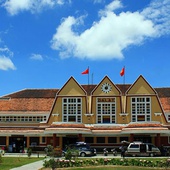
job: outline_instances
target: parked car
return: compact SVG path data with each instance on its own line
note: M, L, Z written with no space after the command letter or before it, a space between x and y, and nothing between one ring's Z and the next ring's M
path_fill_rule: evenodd
M79 156L83 157L88 156L95 156L96 154L96 149L91 148L90 145L86 144L88 143L82 142L76 142L78 143L68 145L62 152L62 156L66 156L64 155L69 151L71 151L71 154L74 156Z
M161 155L161 153L159 149L159 148L154 145L150 143L134 142L132 143L130 143L125 152L125 156L149 156L151 157Z

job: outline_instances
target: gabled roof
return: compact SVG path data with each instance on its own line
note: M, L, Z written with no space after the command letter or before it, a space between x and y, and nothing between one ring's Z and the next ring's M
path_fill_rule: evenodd
M70 78L64 85L57 93L57 95L61 95L65 94L63 95L69 95L67 94L71 95L76 92L80 94L78 95L86 95L86 92L82 86L76 81L74 77L71 76ZM68 85L71 84L71 86Z
M52 106L57 93L60 90L58 89L26 89L0 97L0 111L42 111L49 112ZM158 95L160 101L163 108L165 112L170 113L170 87L164 87L162 88L154 88L154 89ZM89 96L96 87L98 85L80 85ZM129 84L119 84L115 85L120 89L120 91L124 94L131 85Z
M156 92L150 85L142 75L140 75L137 79L129 88L126 92L127 96L129 94L137 94L135 93L141 94L139 93L144 94L142 93L147 94L156 94Z
M60 89L26 89L19 91L6 95L0 97L0 99L11 98L55 98L56 94L59 90ZM154 88L154 89L157 93L160 98L165 98L170 97L170 87L163 87L159 88ZM97 85L95 84L91 84L93 85L81 85L83 89L87 92L88 95L92 94L91 93ZM122 93L123 94L128 90L131 85L132 84L116 84L116 85L120 90Z
M1 97L4 98L53 98L55 97L57 92L58 92L58 89L26 89L13 93L3 96Z
M120 89L114 84L108 76L105 76L96 87L95 87L91 93L93 96L95 94L97 89L100 88L101 90L101 87L99 87L103 82L107 82L108 83L109 81L109 85L111 83L113 87L112 88L112 89L109 94L109 95L113 95L114 92L114 96L116 93L116 95L120 95L121 93Z

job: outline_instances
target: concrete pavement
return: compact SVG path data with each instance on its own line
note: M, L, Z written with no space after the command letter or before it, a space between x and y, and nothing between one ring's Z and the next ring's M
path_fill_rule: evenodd
M29 164L24 165L20 167L9 169L12 170L38 170L42 168L43 166L43 160L39 160L41 161L37 161Z

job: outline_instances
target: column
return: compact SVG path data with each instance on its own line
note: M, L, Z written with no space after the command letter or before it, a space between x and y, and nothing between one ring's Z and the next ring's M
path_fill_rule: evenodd
M63 145L63 137L59 137L59 147L61 148L65 147Z
M82 141L82 134L78 134L78 141Z
M28 135L27 138L26 147L29 148L30 144L30 137Z
M9 136L6 136L6 145L8 148L9 144Z
M56 134L53 134L53 147L56 148L57 143Z
M160 147L161 145L160 134L157 134L156 140L157 138L156 143L157 147Z
M130 142L133 142L134 140L134 134L130 134Z
M105 144L108 144L108 137L105 137Z
M116 141L117 139L117 143L120 143L120 137L117 137Z

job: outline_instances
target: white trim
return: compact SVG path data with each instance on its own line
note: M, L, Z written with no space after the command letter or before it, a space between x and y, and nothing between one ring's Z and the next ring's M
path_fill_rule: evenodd
M152 111L151 110L152 103L151 98L150 96L144 96L138 95L140 96L135 96L131 97L131 121L134 122L141 122L138 120L138 116L144 116L144 121L151 121L151 117L152 119L151 115ZM142 114L140 113L139 115L138 109L139 111L139 107L138 105L140 104L144 104L144 108L142 105L142 109L143 109L145 110L141 112L143 112ZM150 113L145 112L147 111L147 104L149 104L150 108L149 106ZM133 113L133 109L132 105L134 104L136 106L134 107L135 113ZM139 99L144 99L144 101L136 101ZM149 98L149 101L147 101L147 98ZM147 120L148 118L149 116L149 120ZM132 100L135 99L135 101Z
M161 113L154 113L156 117L157 116L161 116L163 114Z
M87 114L83 114L88 117L89 116L93 116L95 114L91 113L85 113Z
M69 96L71 97L66 96L68 97L63 97L62 100L62 121L67 123L68 121L69 123L69 119L71 116L75 117L75 121L74 122L82 123L82 104L83 106L82 101L82 97L76 96L78 97L73 97ZM73 107L72 111L76 112L71 114L69 108L70 110L69 106L71 105L75 105L73 106L77 108L76 109L74 108ZM80 114L78 114L78 105L80 105ZM66 105L66 113L64 113L64 105ZM72 102L71 102L68 100L77 100ZM66 102L63 101L66 100ZM79 99L80 101L80 102L78 101ZM65 119L66 116L66 121Z
M59 113L55 113L53 114L51 115L53 116L59 116Z
M168 113L165 113L165 115L167 122L170 122L169 118L168 118L170 115L169 111Z
M127 116L129 114L127 113L119 113L120 116Z

